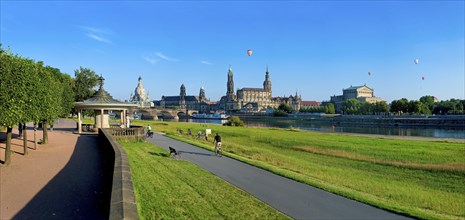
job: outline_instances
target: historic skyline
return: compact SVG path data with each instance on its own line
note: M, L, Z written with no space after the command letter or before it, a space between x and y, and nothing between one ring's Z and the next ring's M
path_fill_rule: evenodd
M162 95L179 94L179 85L185 84L188 94L197 94L199 89L204 86L207 98L217 102L226 92L227 73L230 63L234 71L235 88L260 87L268 64L274 96L288 96L297 92L302 95L303 100L327 100L351 85L358 86L366 84L375 90L375 95L389 102L399 98L418 99L424 95L434 95L440 99L465 98L464 57L464 1L390 2L241 2L119 2L43 2L1 1L1 29L0 38L3 48L11 47L11 51L58 68L74 77L74 70L81 66L90 68L105 77L107 90L116 98L125 100L134 88L133 83L140 75L144 80L144 86L152 100L160 100ZM254 50L250 57L245 53L248 49ZM418 57L419 65L413 62Z

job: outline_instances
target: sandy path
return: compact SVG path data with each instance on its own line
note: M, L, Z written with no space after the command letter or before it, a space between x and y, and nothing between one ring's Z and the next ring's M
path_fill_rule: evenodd
M54 131L49 132L49 143L45 145L38 145L38 150L29 149L29 153L26 157L22 155L23 150L22 146L23 140L17 139L18 129L13 129L15 136L12 141L12 150L19 153L12 154L12 160L9 166L0 165L0 219L6 219L17 218L21 219L28 218L41 219L56 218L60 219L67 218L105 218L106 212L101 204L103 192L102 169L101 153L98 149L98 141L95 135L82 136L71 133L76 124L71 120L60 119L54 126ZM29 125L28 130L28 147L33 148L33 131ZM0 160L4 161L4 154L5 142L1 141L0 146ZM38 140L42 138L42 131L37 131Z

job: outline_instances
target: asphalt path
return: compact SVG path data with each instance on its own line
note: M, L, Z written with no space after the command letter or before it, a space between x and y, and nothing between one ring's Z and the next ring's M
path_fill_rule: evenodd
M278 210L286 214L295 219L409 219L407 217L339 196L311 186L277 175L270 172L247 164L225 156L221 157L215 156L213 152L179 141L173 139L156 133L154 138L147 138L148 141L168 150L169 145L181 153L181 159L189 161L207 170L228 182L238 187Z

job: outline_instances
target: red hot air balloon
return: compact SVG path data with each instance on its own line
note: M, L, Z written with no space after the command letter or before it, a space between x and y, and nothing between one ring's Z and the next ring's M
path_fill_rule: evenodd
M249 49L250 50L247 50L248 57L249 56L251 56L253 52L253 51Z

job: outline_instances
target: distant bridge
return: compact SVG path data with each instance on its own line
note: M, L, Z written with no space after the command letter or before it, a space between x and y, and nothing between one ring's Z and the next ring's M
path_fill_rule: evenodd
M199 113L198 112L197 110L177 109L162 108L162 109L158 108L156 109L149 109L144 108L140 109L133 109L132 112L137 112L138 114L141 113L142 115L142 119L149 119L158 120L158 118L171 119L176 119L188 117L195 113Z

